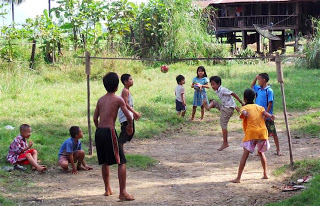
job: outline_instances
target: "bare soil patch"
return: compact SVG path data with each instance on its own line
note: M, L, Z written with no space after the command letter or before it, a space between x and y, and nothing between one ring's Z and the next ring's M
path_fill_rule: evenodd
M278 188L284 185L285 180L290 174L285 174L279 177L272 176L271 172L284 164L289 164L289 156L287 139L283 120L280 116L276 121L281 148L285 156L275 156L275 147L272 137L270 140L271 148L266 154L268 163L269 179L263 181L260 159L254 155L250 155L242 177L242 183L236 184L228 182L236 177L239 163L242 153L242 149L239 145L243 137L240 119L239 121L235 114L229 126L229 147L222 151L217 151L222 141L221 133L216 113L206 113L205 121L197 120L189 124L171 130L151 139L141 140L136 139L125 145L126 152L132 154L139 154L151 156L159 161L157 165L142 171L135 168L127 168L127 191L135 196L136 200L129 202L118 202L118 192L117 166L111 168L111 182L115 194L107 197L103 196L104 190L100 166L93 165L94 169L90 171L80 171L78 175L65 174L57 167L51 168L44 174L32 173L24 178L34 183L14 193L4 195L5 197L16 200L22 205L264 205L270 202L282 200L299 192L281 192ZM292 142L294 160L318 158L320 153L319 149L320 141L316 139L293 138ZM296 115L291 113L290 118Z

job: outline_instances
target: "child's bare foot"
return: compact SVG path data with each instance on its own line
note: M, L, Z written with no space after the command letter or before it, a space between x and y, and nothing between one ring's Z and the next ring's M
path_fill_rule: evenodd
M284 154L283 154L279 151L278 150L275 154L275 155L280 156L284 156Z
M230 181L230 182L235 183L240 183L240 179L236 178L236 179Z
M34 171L38 170L36 167L32 166L32 171ZM40 165L38 166L43 167L47 169L47 166L45 165Z
M265 175L261 178L264 179L269 179L267 175Z
M122 201L131 201L135 199L134 196L131 195L127 193L125 194L119 195L119 199Z
M230 146L228 145L223 145L217 150L220 151L221 151Z
M86 167L81 166L79 167L77 167L78 172L80 170L92 170L93 168L89 166L84 166Z
M38 166L37 171L41 173L45 171L46 169L47 171L47 167L43 165L39 165L39 168Z
M193 121L194 119L195 118L190 118L190 121Z
M105 191L104 196L109 196L113 194L113 191L112 193L111 189L107 191Z

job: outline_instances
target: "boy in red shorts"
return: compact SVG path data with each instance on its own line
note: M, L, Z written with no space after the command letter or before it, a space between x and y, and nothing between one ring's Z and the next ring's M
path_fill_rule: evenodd
M31 164L32 165L32 169L41 172L45 171L47 168L46 166L38 164L38 154L37 150L33 149L29 149L33 146L33 143L30 139L28 145L27 140L31 135L31 128L32 127L27 124L22 124L20 127L20 134L14 139L10 145L9 150L9 152L7 156L7 160L12 164L23 165L27 165Z

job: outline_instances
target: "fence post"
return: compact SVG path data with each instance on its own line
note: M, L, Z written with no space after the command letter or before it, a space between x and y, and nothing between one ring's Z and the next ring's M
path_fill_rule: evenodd
M280 84L281 88L282 97L283 109L286 126L286 130L288 141L289 147L290 163L292 170L294 165L292 151L291 136L288 122L287 115L286 103L284 89L283 73L281 67L281 59L279 53L280 52L276 52L276 58L275 58L277 74L277 79Z
M33 69L34 62L35 60L35 56L36 44L36 40L34 39L33 38L32 51L30 60L29 69Z
M87 76L87 117L88 125L89 143L89 155L92 155L93 153L92 135L91 134L91 126L90 109L90 77L91 71L90 52L86 51L85 54L85 61L86 67L85 71Z

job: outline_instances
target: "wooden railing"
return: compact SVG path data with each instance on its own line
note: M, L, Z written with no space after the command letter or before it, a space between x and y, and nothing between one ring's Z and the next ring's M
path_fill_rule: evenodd
M216 29L227 28L253 28L253 24L257 24L261 26L270 26L272 23L272 26L281 27L286 27L295 26L297 23L297 15L271 15L267 16L263 15L259 15L255 16L244 16L222 17L218 17L214 19L213 18L214 25Z

